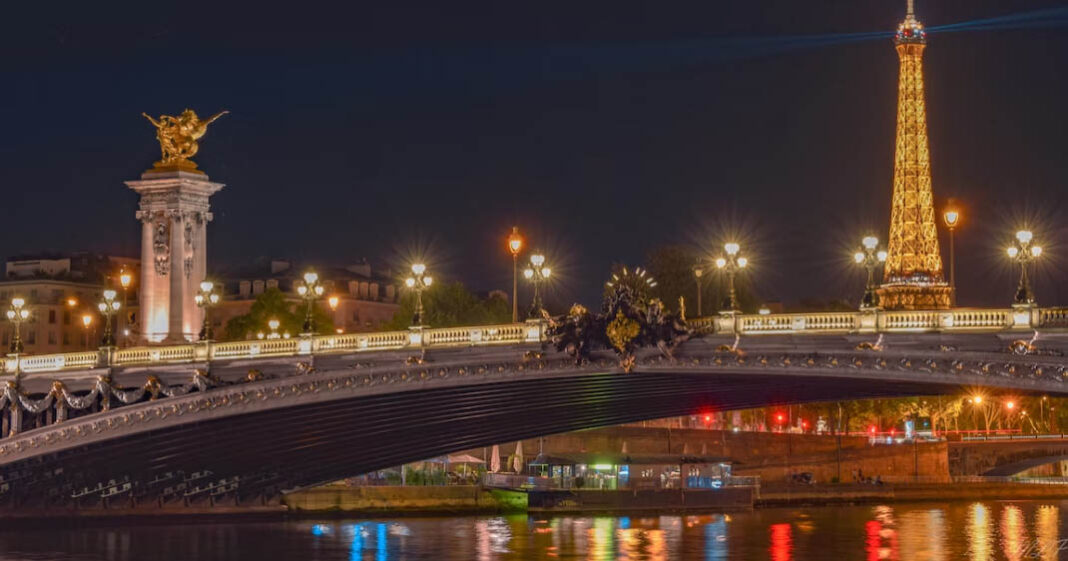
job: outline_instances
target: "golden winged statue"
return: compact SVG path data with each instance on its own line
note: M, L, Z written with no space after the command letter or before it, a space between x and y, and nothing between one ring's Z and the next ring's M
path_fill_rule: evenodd
M178 116L161 115L158 120L154 119L146 113L141 114L156 127L156 137L160 144L162 159L153 165L158 169L174 169L190 171L196 171L196 165L191 159L198 151L198 141L206 132L208 125L229 112L222 111L202 121L192 109L186 109Z

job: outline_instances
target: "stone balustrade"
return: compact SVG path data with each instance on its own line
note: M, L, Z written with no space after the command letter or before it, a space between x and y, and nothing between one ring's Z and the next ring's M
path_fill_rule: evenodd
M344 334L228 342L211 342L116 349L45 355L9 355L4 362L4 372L8 374L83 370L93 368L189 363L209 361L294 356L318 353L432 349L465 346L483 346L542 342L545 338L546 323L535 320L524 323L484 326L437 328L414 328L404 331ZM756 336L767 334L810 335L859 333L988 332L1058 329L1068 328L1068 308L1044 308L1022 307L1011 309L960 309L924 311L892 311L872 310L849 312L764 314L723 313L719 315L690 319L688 324L700 333L723 335Z

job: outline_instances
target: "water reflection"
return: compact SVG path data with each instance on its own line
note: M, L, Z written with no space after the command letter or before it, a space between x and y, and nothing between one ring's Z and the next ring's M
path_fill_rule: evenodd
M1060 544L1059 531L1059 508L1054 505L1042 505L1037 508L1035 516L1035 529L1036 533L1033 548L1025 552L1029 557L1040 559L1044 561L1057 559Z
M992 544L989 509L987 505L979 502L970 505L966 534L968 538L968 558L974 561L986 561L991 558L993 548Z
M1058 559L1062 508L1059 502L1042 501L972 502L769 509L727 514L644 516L505 516L336 521L247 522L241 519L192 525L59 528L44 526L0 531L0 559L53 559L61 561L132 560L186 561L294 559L313 561L403 561L416 559L497 561L558 559L719 561L729 559L769 559L784 561L867 559L871 560L946 561L957 559L1001 560Z

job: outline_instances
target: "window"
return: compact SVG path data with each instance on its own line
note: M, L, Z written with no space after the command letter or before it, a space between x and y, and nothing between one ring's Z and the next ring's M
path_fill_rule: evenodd
M62 339L64 347L65 346L70 345L70 336L69 332L65 331L64 331L62 335Z
M36 289L31 289L30 292L30 298L35 301L36 301L38 294L38 290Z
M26 343L31 345L36 344L36 330L29 330L27 334L27 336Z
M63 314L63 324L69 326L71 323L71 313L69 310L65 310Z
M48 335L48 344L51 345L55 345L57 342L57 340L55 332L51 330L49 330Z
M51 324L55 324L56 322L56 311L54 310L49 310L48 313L48 323Z

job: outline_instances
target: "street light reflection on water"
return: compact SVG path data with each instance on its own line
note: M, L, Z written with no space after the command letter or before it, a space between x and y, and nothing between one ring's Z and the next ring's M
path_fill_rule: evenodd
M188 561L298 559L313 561L402 561L418 559L494 561L580 559L589 560L667 560L692 561L770 559L781 561L852 559L918 561L1059 559L1062 546L1060 502L1056 501L956 501L877 505L771 508L716 514L651 514L615 516L525 514L501 516L420 517L367 520L252 521L241 517L213 520L211 524L134 524L69 527L45 525L0 528L0 559L96 560L129 560Z
M945 560L963 558L979 560L1010 559L1058 559L1060 511L1056 504L1025 502L961 502L942 505L887 505L797 509L770 509L728 514L625 516L504 516L440 519L426 518L386 522L324 523L306 525L315 540L348 542L348 560L404 560L436 551L441 559L473 559L482 560L581 558L589 561L690 559L713 560L764 558L780 561L827 558L834 553L848 557L861 551L867 560Z

